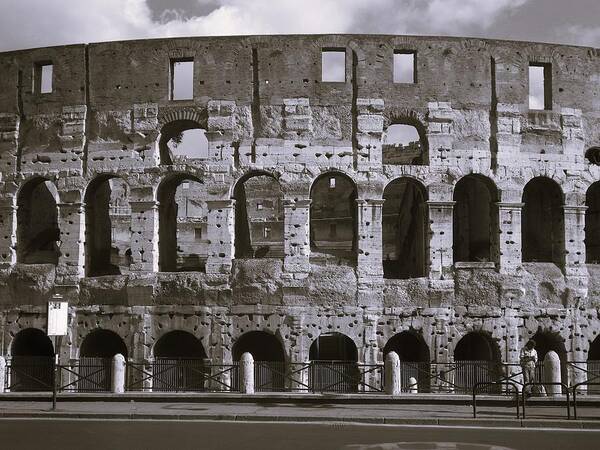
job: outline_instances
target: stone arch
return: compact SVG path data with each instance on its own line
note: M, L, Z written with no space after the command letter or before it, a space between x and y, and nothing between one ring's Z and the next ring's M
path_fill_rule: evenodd
M568 370L567 366L568 358L567 350L565 344L565 340L558 331L556 331L539 327L535 334L530 338L535 341L536 345L535 348L538 354L538 359L539 363L536 369L538 373L539 380L544 380L543 371L543 362L546 355L549 351L553 351L558 354L561 364L561 378L563 383L568 384Z
M522 231L522 253L524 262L552 262L560 266L564 258L564 216L562 208L564 201L562 189L554 180L546 177L535 177L525 185L523 192Z
M585 213L585 238L586 260L587 263L600 263L600 182L595 182L587 189L585 205L588 207Z
M126 345L122 338L115 332L107 329L99 328L89 332L81 342L79 350L79 357L82 358L88 357L95 358L111 358L117 354L122 354L126 359L128 355L128 350Z
M334 332L320 334L312 343L309 350L309 358L311 362L309 377L309 385L313 391L356 392L361 381L357 364L358 352L355 342L345 334Z
M54 347L51 340L42 330L35 328L27 328L18 332L14 337L11 344L11 391L51 391L52 387L53 373Z
M455 186L453 197L455 204L453 212L453 250L455 262L470 261L486 261L497 262L499 253L498 242L499 229L498 224L498 212L497 203L499 199L498 189L495 184L490 178L477 174L470 174L460 179Z
M382 233L384 278L401 278L402 279L426 276L428 239L427 226L428 209L427 204L427 191L421 183L411 178L403 177L394 180L385 187L383 195L384 202L383 207Z
M234 342L232 350L233 361L239 361L245 352L251 353L255 362L255 390L260 391L279 391L283 390L285 383L285 354L283 345L275 335L265 331L254 330L244 333Z
M496 381L502 376L501 353L500 349L496 341L489 333L482 330L468 332L459 340L454 348L455 376L454 380L455 390L465 393L471 393L474 385L479 382L491 382ZM489 388L491 392L499 392L499 386Z
M153 383L152 390L157 391L201 391L205 389L206 375L206 352L201 342L191 333L181 330L173 330L165 334L158 339L153 347L154 360L153 365Z
M43 177L33 177L23 184L19 190L17 196L17 262L26 264L47 263L57 264L60 254L57 243L60 238L60 232L58 224L58 209L59 197L55 184Z
M358 360L358 350L356 344L351 338L344 334L336 332L324 333L318 336L312 343L309 350L309 359L312 361L340 361L349 362Z
M173 165L174 159L172 153L168 146L170 140L179 136L183 133L189 130L205 130L209 129L207 124L208 120L207 112L201 113L199 111L190 109L171 111L159 117L160 132L157 141L159 151L160 165Z
M385 128L385 132L382 147L382 160L383 164L398 164L427 165L429 160L429 146L427 136L427 130L424 118L415 111L411 110L393 110L388 112Z
M120 177L110 174L101 174L92 180L87 187L84 198L86 230L85 236L85 266L86 276L116 275L128 269L131 262L131 223L130 192L129 185Z
M357 186L349 176L341 172L331 171L319 175L312 184L310 191L311 204L310 209L310 239L311 251L325 253L354 261L356 260L356 254L358 234L357 195Z
M245 174L236 182L232 192L235 200L235 258L284 257L284 196L281 184L273 174L265 171L252 171Z
M414 377L417 381L417 386L418 392L430 392L430 363L431 359L429 347L423 338L422 333L413 329L409 329L396 334L388 340L383 350L385 361L385 356L391 351L396 352L400 358L401 370L402 386L409 386L409 377Z
M165 272L186 271L204 271L205 265L207 248L202 239L202 230L206 227L207 219L207 209L203 199L205 195L203 182L193 175L181 173L169 175L162 180L157 189L157 198L159 205L159 231L158 235L159 259L159 270ZM200 238L196 239L199 233Z

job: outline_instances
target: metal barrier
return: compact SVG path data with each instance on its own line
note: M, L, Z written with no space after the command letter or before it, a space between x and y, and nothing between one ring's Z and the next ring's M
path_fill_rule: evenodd
M6 391L20 392L28 392L52 391L53 387L54 367L54 357L13 356L6 367L5 388Z
M522 402L523 418L526 418L526 400L528 396L526 393L526 389L528 386L545 385L545 386L552 385L561 386L566 393L567 418L569 421L571 417L570 408L570 398L569 387L565 383L559 382L530 382L524 384L523 387Z
M476 396L479 387L495 385L503 385L508 384L514 387L515 396L516 404L516 411L517 419L521 418L520 417L519 401L519 391L517 383L512 381L506 380L502 380L494 382L479 382L474 385L473 390L472 396L473 412L473 418L477 418Z
M57 365L57 372L56 389L60 392L106 392L111 391L112 375L112 358L83 357L70 365Z
M379 365L359 364L354 362L342 361L311 361L309 371L309 382L310 390L314 392L328 392L351 393L370 391L375 392L383 392L383 365ZM379 383L371 378L377 378L376 373L379 372Z

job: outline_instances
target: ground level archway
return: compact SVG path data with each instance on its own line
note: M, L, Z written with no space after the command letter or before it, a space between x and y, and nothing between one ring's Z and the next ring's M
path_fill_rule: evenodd
M502 374L502 367L500 350L496 342L489 333L481 331L473 331L468 333L459 340L454 350L454 365L449 370L448 379L453 390L460 393L472 393L472 389L475 384L479 382L494 382L501 378ZM499 385L490 389L488 392L497 392L499 389Z
M79 379L77 385L78 391L111 391L113 368L113 357L117 354L121 354L126 360L128 354L126 345L118 334L112 331L104 329L97 329L90 332L83 340L80 347L79 356Z
M286 367L284 350L282 345L275 335L262 331L250 331L240 336L233 346L232 353L234 361L239 361L245 352L251 353L254 359L255 391L282 391L285 386L285 379Z
M9 385L10 391L51 391L52 387L54 364L54 348L51 340L43 331L35 328L29 328L21 331L15 335L11 347L11 364Z
M430 368L430 351L421 334L414 330L409 331L404 331L395 335L390 338L383 349L384 357L390 352L393 351L397 353L400 359L401 369L401 384L403 389L407 389L410 384L409 379L413 376L417 381L417 386L418 392L429 392L431 383Z
M352 392L357 392L361 379L357 363L358 352L354 341L346 335L339 333L326 333L319 336L312 344L309 351L310 362L309 385L313 391Z

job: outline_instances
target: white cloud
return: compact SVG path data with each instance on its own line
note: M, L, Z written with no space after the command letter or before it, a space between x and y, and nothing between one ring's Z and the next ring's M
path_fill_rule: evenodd
M217 0L220 6L205 16L190 17L168 10L158 22L153 21L152 14L145 0L7 0L11 5L5 5L0 20L0 50L123 39L196 35L224 35L286 33L403 33L434 34L438 33L467 34L473 29L485 29L501 14L514 10L529 0L277 0Z
M596 27L590 26L572 25L568 25L561 29L561 35L566 35L569 41L579 45L587 46L600 47L600 26Z

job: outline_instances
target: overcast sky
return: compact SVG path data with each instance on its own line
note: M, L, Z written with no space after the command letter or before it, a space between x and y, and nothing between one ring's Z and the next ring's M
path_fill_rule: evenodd
M375 33L473 36L576 44L600 47L600 0L286 0L1 0L2 10L0 17L0 51L54 45L154 37L251 34L299 33Z

